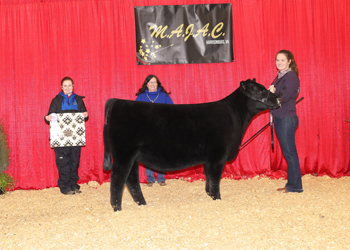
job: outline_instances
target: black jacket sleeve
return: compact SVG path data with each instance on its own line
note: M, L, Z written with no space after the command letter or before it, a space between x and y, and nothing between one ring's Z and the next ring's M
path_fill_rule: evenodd
M76 98L78 105L78 111L81 112L87 112L87 110L83 100L83 98L86 98L83 96L78 96L77 94ZM89 116L88 115L85 119L85 121L88 120Z
M61 96L57 95L51 102L48 113L44 117L45 122L48 124L49 124L49 121L46 120L46 116L51 114L52 113L60 113L61 111L62 100L63 98Z

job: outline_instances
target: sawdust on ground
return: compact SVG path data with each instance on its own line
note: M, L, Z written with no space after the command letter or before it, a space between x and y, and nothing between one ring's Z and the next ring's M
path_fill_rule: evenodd
M257 177L245 180L237 180L221 179L221 200L213 201L204 191L205 181L188 182L181 180L167 180L167 186L163 187L156 184L151 187L141 184L147 206L139 206L133 201L127 189L124 190L122 211L114 212L110 204L109 183L100 184L93 182L81 185L82 193L70 196L61 195L58 188L50 188L42 190L16 190L0 196L0 249L187 249L191 250L202 249L350 249L350 228L350 177L335 179L327 176L319 177L306 174L303 178L304 193L277 193L276 188L283 187L286 181L281 179L277 180Z

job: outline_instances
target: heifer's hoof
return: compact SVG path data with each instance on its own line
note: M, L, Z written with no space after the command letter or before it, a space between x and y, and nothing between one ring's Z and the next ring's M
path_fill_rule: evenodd
M111 170L112 166L112 164L113 163L109 162L104 161L103 164L103 170L107 171Z
M103 169L106 171L107 171L111 170L112 166L112 161L110 156L106 157L104 157L103 165Z
M221 200L221 197L219 196L212 196L210 197L214 200Z
M114 212L121 211L122 210L121 207L117 206L112 206L114 210Z
M220 194L218 195L214 195L209 192L207 192L208 196L212 198L214 200L218 200L216 199L221 200L221 198Z

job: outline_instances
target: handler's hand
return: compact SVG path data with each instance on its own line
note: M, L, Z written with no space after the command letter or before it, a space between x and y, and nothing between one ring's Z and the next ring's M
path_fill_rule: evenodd
M270 92L275 93L276 89L274 86L275 85L271 85L268 89Z
M48 115L46 117L45 115L45 119L48 121L51 121L52 117L52 115Z
M88 113L87 112L83 112L83 114L84 118L88 117Z

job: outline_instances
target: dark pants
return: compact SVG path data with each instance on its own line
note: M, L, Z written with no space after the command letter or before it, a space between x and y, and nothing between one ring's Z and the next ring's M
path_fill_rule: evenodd
M292 192L303 192L300 166L295 141L295 132L299 124L298 116L291 117L287 116L288 117L274 117L275 131L281 146L282 151L288 165L287 174L288 181L285 187L287 191Z
M55 153L56 157L56 163L58 170L59 174L58 185L60 189L61 193L65 194L70 191L73 191L81 187L76 183L79 179L78 173L78 169L80 161L81 147L77 146L75 147L58 147L54 148Z

